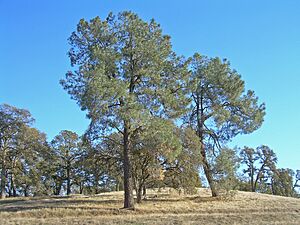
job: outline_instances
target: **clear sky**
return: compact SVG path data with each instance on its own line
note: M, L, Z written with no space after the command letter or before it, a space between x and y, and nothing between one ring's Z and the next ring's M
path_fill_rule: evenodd
M270 146L276 153L279 159L279 166L300 169L300 116L300 1L294 0L191 0L180 1L174 0L56 0L43 1L39 0L0 0L0 104L5 103L30 110L36 120L35 127L47 133L49 140L65 128L82 134L88 125L85 115L59 84L59 80L64 77L65 72L71 69L69 60L66 54L69 48L67 40L81 18L90 19L98 15L104 19L110 11L117 13L124 10L131 10L137 13L146 20L153 18L160 23L165 33L171 35L174 49L178 54L190 56L195 52L210 56L216 56L229 59L232 65L242 76L246 83L246 88L254 90L262 102L266 102L267 112L263 126L257 131L250 135L240 136L234 139L231 145L255 147L262 144Z

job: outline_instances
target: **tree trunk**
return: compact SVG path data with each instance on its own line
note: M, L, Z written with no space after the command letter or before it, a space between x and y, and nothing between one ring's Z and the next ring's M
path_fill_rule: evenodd
M14 180L15 182L14 175L12 172L11 177L11 184L12 196L15 197L17 196L15 183Z
M212 197L216 197L219 195L216 189L212 174L212 172L209 164L207 160L206 152L204 142L203 131L202 124L205 122L201 122L200 127L198 133L198 135L200 139L201 143L201 153L203 164L204 171L212 193ZM203 116L204 115L200 116L203 117Z
M60 195L61 187L62 187L62 183L59 181L56 182L55 191L55 195Z
M120 185L118 181L116 183L116 189L114 190L119 191L120 191Z
M83 190L84 186L83 182L80 182L80 188L79 186L80 191L79 189L81 195L82 193L83 195Z
M9 186L8 191L8 196L11 197L12 197L12 190L11 186Z
M143 185L143 193L142 193L144 200L146 197L146 185Z
M71 190L70 175L70 169L68 165L67 172L67 195L70 195L71 194Z
M27 197L28 197L28 188L27 184L24 188L24 196Z
M141 203L142 199L142 185L138 185L138 187L136 191L137 199L137 203Z
M2 165L1 176L1 199L4 199L6 196L6 188L5 190L6 182L6 167L5 154L3 153Z
M99 194L99 188L98 190L99 181L99 177L98 173L95 173L95 177L94 190L95 194Z
M124 160L123 158L124 170L124 208L129 209L134 209L133 187L132 172L131 168L130 155L129 142L128 125L126 121L125 120L124 126L123 141L124 147L123 145Z
M205 150L203 150L202 149L201 154L203 158L203 166L206 177L210 187L212 193L212 197L217 197L219 194L217 190L216 189L215 184L213 180L212 174L209 163L208 162L206 158Z
M251 168L251 176L250 180L251 184L251 191L254 192L256 191L256 188L254 184L254 169L252 165Z
M219 195L216 189L212 174L212 172L209 164L207 160L206 151L204 141L204 131L205 119L203 103L203 94L201 91L201 96L197 95L197 101L196 105L197 109L197 125L198 129L197 130L197 134L200 140L201 144L200 148L201 148L200 152L201 152L203 164L204 171L212 193L212 197L216 197Z

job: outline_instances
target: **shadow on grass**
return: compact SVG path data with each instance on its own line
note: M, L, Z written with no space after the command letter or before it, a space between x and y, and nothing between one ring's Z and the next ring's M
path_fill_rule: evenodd
M106 200L78 199L74 199L70 200L59 198L51 198L47 199L41 199L33 200L35 199L27 200L17 200L12 199L4 200L0 201L0 212L12 212L23 211L43 209L73 209L94 210L98 210L111 211L118 210L116 206L110 208L108 207L103 208L98 206L102 206L106 204L111 204L116 205L123 202L120 200Z
M160 196L158 197L149 197L143 200L143 201L150 202L177 202L192 201L197 203L204 202L210 202L219 201L222 199L219 197L210 197L212 196L204 197L196 196L190 197L178 198L161 198Z
M221 197L210 197L212 196L204 197L197 196L193 197L189 197L185 198L188 199L188 200L196 202L196 203L201 202L213 202L222 200Z
M23 199L4 199L6 200L1 200L0 202L0 206L4 204L6 204L17 203L27 201Z
M118 214L122 211L119 208L115 207L110 207L112 208L106 207L107 208L90 207L86 207L76 206L72 207L68 206L45 206L39 205L41 206L31 206L21 207L19 206L6 208L2 208L1 207L0 212L23 212L35 210L41 210L45 209L56 210L76 210L76 212L84 211L88 211L94 214Z

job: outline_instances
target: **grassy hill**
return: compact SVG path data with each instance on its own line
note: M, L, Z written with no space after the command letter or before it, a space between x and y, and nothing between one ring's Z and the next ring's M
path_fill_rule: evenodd
M166 189L160 192L154 191L150 191L147 198L142 204L138 204L135 211L121 209L123 202L123 192L115 192L105 193L94 196L49 197L21 198L9 198L4 200L0 200L0 224L106 224L110 225L119 224L147 224L151 225L160 224L191 224L196 225L203 224L207 225L212 224L269 224L300 225L300 199L245 192L238 192L234 195L225 197L215 198L210 197L210 192L206 189L199 189L198 195L180 196L173 190Z

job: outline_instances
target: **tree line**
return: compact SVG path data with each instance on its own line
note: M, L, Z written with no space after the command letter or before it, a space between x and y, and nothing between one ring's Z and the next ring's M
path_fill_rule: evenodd
M86 194L97 194L101 192L123 190L123 160L122 137L116 133L109 135L106 140L96 144L86 135L80 137L72 131L64 130L48 142L45 134L32 127L33 118L27 110L17 108L9 105L0 105L1 125L1 196L30 196L53 195ZM132 163L133 188L137 195L137 202L141 202L148 188L172 187L187 193L194 193L197 187L201 187L203 180L200 176L200 172L204 165L199 150L199 141L193 130L188 128L177 128L172 135L164 137L166 131L156 134L155 128L168 126L160 123L151 128L153 132L140 139L133 139L141 146L133 150ZM300 178L300 170L294 171L290 169L276 168L277 158L273 150L263 145L255 148L246 147L238 149L221 148L217 156L209 155L208 158L214 183L216 190L238 190L249 191L294 197L298 197L297 189ZM164 147L172 141L174 146L181 145L180 152L168 151L170 146Z
M46 135L32 127L33 119L28 111L4 104L0 107L1 192L1 196L67 194L76 193L95 194L103 191L124 190L124 208L134 208L133 190L136 190L137 202L141 202L147 188L169 186L192 193L201 184L200 170L204 174L213 196L218 196L221 189L236 189L291 196L295 196L300 174L289 169L276 169L277 156L268 146L260 146L256 148L229 149L227 145L230 140L240 134L250 134L262 125L265 114L265 104L259 101L253 90L245 90L245 84L238 72L232 69L229 60L209 57L196 53L191 57L179 56L173 51L170 36L163 34L160 25L153 20L146 22L131 12L123 12L116 15L110 13L104 21L97 17L89 21L81 19L69 40L71 48L68 54L73 68L60 82L63 87L86 113L90 123L85 133L80 138L75 132L65 130L60 132L51 142L47 142Z

